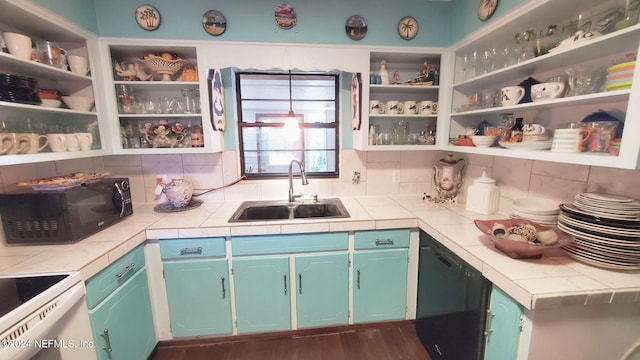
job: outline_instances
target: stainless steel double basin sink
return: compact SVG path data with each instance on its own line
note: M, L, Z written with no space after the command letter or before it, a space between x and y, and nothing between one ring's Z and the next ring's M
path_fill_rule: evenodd
M309 219L307 218L346 218L351 217L340 200L336 198L331 198L314 201L304 202L269 201L247 201L242 203L229 220L229 222L244 222L257 221L280 220Z

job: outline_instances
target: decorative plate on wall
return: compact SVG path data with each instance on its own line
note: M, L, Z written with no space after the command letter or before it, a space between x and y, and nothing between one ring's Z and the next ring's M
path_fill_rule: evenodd
M202 20L203 27L206 32L211 35L217 36L221 35L225 32L226 28L226 19L224 15L220 12L216 10L209 10L204 13Z
M398 33L403 39L407 40L411 40L417 35L418 31L418 24L415 18L409 16L405 16L399 21L398 26Z
M277 6L274 15L276 24L283 29L289 29L293 28L296 24L297 20L297 16L294 10L290 5L286 4L282 4Z
M497 6L498 0L480 0L480 3L478 9L478 18L483 21L485 21L491 17L495 11Z
M148 4L144 4L139 6L136 10L135 14L135 18L137 23L141 28L145 30L150 31L156 30L159 26L161 20L159 11L154 7Z
M367 25L365 20L362 16L358 15L352 15L347 19L345 27L346 32L348 37L353 40L360 40L366 36L367 32Z

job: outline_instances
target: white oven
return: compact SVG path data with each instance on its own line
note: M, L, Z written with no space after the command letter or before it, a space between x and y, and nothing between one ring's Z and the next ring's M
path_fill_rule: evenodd
M78 273L66 273L63 274L0 276L0 359L7 360L47 359L68 360L89 360L96 359L96 355L85 298L86 289Z

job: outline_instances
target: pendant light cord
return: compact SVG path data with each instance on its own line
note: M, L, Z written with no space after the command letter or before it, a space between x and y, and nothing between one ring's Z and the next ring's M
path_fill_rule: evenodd
M290 96L289 98L290 102L290 106L289 117L293 117L292 102L292 79L291 70L289 70L289 90Z

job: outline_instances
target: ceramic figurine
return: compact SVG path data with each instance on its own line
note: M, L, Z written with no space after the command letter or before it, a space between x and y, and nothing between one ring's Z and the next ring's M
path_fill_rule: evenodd
M380 64L381 64L380 67L379 75L381 79L381 80L380 84L384 85L388 85L389 83L389 76L388 72L386 68L386 60L382 60Z
M147 74L142 68L141 69L139 64L135 64L134 67L135 71L135 75L138 80L143 81L147 81L151 80L153 76L152 74Z
M399 84L401 83L399 73L398 71L394 71L393 74L393 84Z
M129 64L126 70L120 64L116 62L114 66L114 68L118 76L125 80L131 81L135 80L136 76L136 69L135 69L133 64Z

